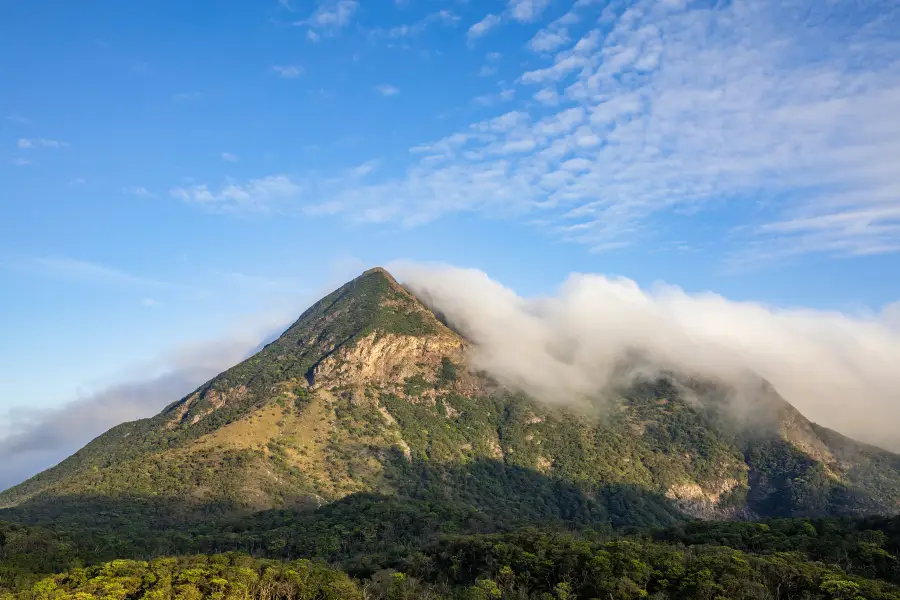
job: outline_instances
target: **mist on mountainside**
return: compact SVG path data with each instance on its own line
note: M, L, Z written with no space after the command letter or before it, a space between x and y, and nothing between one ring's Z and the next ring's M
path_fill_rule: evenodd
M712 377L730 383L734 388L733 409L743 418L753 418L755 408L742 390L758 391L760 382L747 375L752 372L770 382L778 392L810 420L855 438L893 450L900 450L896 427L900 419L900 323L898 306L890 306L880 315L858 316L806 309L782 309L751 302L735 302L713 293L689 294L676 287L661 285L645 291L630 279L573 273L553 296L526 300L478 270L400 262L390 267L406 286L473 343L472 366L485 370L502 382L551 404L578 404L596 397L599 389L618 383L624 357L640 355L645 372L648 365L693 376Z

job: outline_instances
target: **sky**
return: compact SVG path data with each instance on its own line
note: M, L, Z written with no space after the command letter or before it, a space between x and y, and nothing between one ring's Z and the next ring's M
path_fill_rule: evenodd
M44 419L137 384L165 380L165 395L181 393L249 351L319 297L369 266L405 259L478 268L525 297L552 293L572 272L624 276L644 287L662 281L692 294L712 291L734 301L864 316L880 314L900 299L900 18L895 0L744 0L696 2L685 0L320 0L90 2L0 0L0 378L0 441ZM72 422L71 444L88 440L99 426ZM108 420L143 414L130 409L99 411Z

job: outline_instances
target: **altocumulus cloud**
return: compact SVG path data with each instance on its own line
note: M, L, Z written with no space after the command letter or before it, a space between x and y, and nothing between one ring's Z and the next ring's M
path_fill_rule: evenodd
M896 425L900 420L900 371L896 367L896 357L900 356L900 303L888 306L880 314L862 315L773 307L751 302L736 302L712 293L690 295L676 287L661 285L646 291L630 280L593 274L572 274L552 297L525 299L477 270L402 262L390 267L412 291L442 314L474 343L473 365L491 373L501 381L550 403L568 404L586 400L610 383L626 353L638 351L662 368L735 382L750 371L768 380L779 393L811 420L866 442L900 450Z
M900 251L900 172L894 163L900 152L900 72L900 9L895 2L738 0L710 5L673 0L600 3L594 0L577 0L564 15L544 25L522 51L532 53L507 96L520 104L492 103L493 115L436 139L416 144L404 175L336 184L313 176L291 175L293 184L317 190L314 196L328 211L296 197L309 212L343 213L348 219L420 223L463 210L541 223L560 238L601 249L653 239L661 214L694 214L730 203L744 211L743 227L733 233L722 224L717 235L733 234L743 250L733 260L777 259L792 254L817 252L854 255ZM470 42L505 22L511 27L545 14L545 2L514 0L502 15L488 14L468 29ZM350 18L349 4L327 2L328 11L311 20L339 24Z

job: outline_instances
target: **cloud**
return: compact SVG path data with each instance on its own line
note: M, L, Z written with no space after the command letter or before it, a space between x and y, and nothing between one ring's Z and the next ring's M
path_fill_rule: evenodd
M271 339L273 332L281 331L289 322L281 316L272 316L215 340L202 341L175 348L146 366L147 371L158 371L158 375L116 385L78 398L59 408L41 410L26 408L12 409L0 423L0 454L5 458L0 465L0 489L5 489L56 463L108 429L123 422L152 416L168 404L184 396L220 372L245 358L265 340Z
M308 38L312 41L318 41L322 35L331 36L335 35L342 29L350 24L358 9L358 2L354 0L326 0L319 4L318 8L306 19L294 22L294 25L308 27Z
M19 138L17 141L17 147L21 149L32 149L40 147L43 148L59 149L68 147L70 145L66 142L42 138Z
M277 74L280 78L291 79L296 78L301 76L303 72L303 68L298 66L292 65L284 66L276 65L271 67L271 71Z
M201 206L207 209L217 211L276 211L289 206L291 202L300 199L304 186L285 175L275 175L248 181L244 184L229 182L217 191L212 191L206 183L187 187L176 187L170 190L171 196L185 202Z
M571 41L565 28L556 30L541 30L529 41L528 46L532 51L540 53L553 52L566 45Z
M69 181L69 185L73 186L77 186L86 185L87 182L85 178L81 177L78 177L74 178Z
M492 75L497 72L497 66L489 64L484 64L479 70L478 75L481 77L487 77Z
M492 29L501 24L502 20L500 16L493 14L489 14L480 21L472 25L469 29L467 35L469 41L471 42L487 34Z
M22 167L36 164L32 160L20 157L17 157L10 160L10 164L17 167Z
M773 0L742 0L705 7L688 3L641 0L626 6L581 1L534 38L536 46L548 49L573 23L603 23L546 55L517 78L519 110L535 111L535 117L515 131L472 136L479 123L448 132L445 137L466 140L448 153L418 156L402 177L336 191L322 202L339 207L354 219L398 219L408 223L423 222L452 212L471 211L538 222L559 238L599 250L641 242L664 243L666 235L681 240L688 234L665 215L702 215L707 208L732 205L743 214L744 226L736 231L724 224L712 233L741 251L729 260L756 261L814 252L836 255L861 255L899 251L900 175L894 161L900 149L900 44L890 33L900 27L900 13L881 0L867 10L856 10L848 3L821 4L804 0L787 5ZM539 124L576 105L587 116L580 127L553 135L538 132ZM492 14L469 31L477 39L502 21ZM579 158L591 167L574 172L562 166Z
M376 28L370 32L373 37L392 39L396 39L414 37L422 34L430 27L435 24L442 24L448 26L456 25L461 19L451 11L445 9L428 15L416 22L408 25L404 24L389 28Z
M170 288L179 287L174 284L158 279L136 275L99 263L69 258L40 257L29 260L23 266L29 270L40 273L71 280L107 284L155 288Z
M540 16L550 3L550 0L509 0L508 10L513 19L525 23L534 21Z
M13 114L14 115L9 115L5 118L11 122L23 125L27 125L31 123L30 119L22 116Z
M354 221L424 223L450 213L467 212L534 223L560 239L599 251L636 244L661 247L694 234L692 220L713 209L741 216L738 228L730 218L704 220L710 238L722 244L723 261L731 265L756 264L808 253L860 256L900 251L900 173L895 164L900 145L900 44L891 33L900 28L900 15L887 0L878 0L864 11L841 1L824 5L808 0L786 4L772 0L742 0L705 6L685 2L641 0L625 5L578 0L559 18L546 25L528 44L541 51L502 93L477 96L473 102L493 111L486 121L512 111L530 116L511 130L484 130L478 120L416 145L404 173L339 183L314 174L291 180L298 187L316 190L317 204L303 206L307 214L342 214ZM558 130L549 126L574 106L585 116L576 128ZM469 29L470 40L480 37L509 16L491 15ZM579 23L582 36L563 42ZM421 152L426 147L443 148L439 153ZM206 198L202 190L194 190L196 199Z
M227 162L238 162L240 158L236 155L232 153L228 152L223 152L221 155L222 160L226 161Z
M140 197L153 197L154 195L146 188L142 186L132 186L132 187L123 188L123 192L132 195Z
M540 90L533 95L534 99L542 104L549 106L555 106L560 102L560 98L555 88L549 87Z
M513 101L515 94L515 89L511 88L506 88L494 94L489 94L478 96L473 99L473 102L481 106L488 107L493 106L500 103Z
M399 94L400 90L396 87L392 85L388 84L380 84L375 86L375 90L380 94L387 97L392 96Z
M734 381L748 369L767 379L785 399L812 420L861 440L900 448L896 425L900 420L900 376L895 359L900 353L900 304L887 307L883 313L855 315L798 308L778 308L751 302L735 302L714 293L689 294L676 287L660 284L646 291L629 279L575 273L551 296L533 299L523 298L477 270L403 263L390 267L417 295L433 306L474 343L473 365L488 371L504 383L526 391L546 401L559 404L577 402L593 396L610 381L626 354L641 351L662 367L685 373Z

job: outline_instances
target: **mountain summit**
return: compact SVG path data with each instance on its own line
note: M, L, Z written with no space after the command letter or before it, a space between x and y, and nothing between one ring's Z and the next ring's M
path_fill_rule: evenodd
M367 271L314 304L276 340L151 418L114 427L58 465L0 494L0 506L35 515L70 502L164 501L169 508L248 512L280 507L313 508L357 494L377 493L454 508L484 520L556 521L621 525L666 524L690 515L702 517L777 516L897 512L900 500L900 457L859 443L809 422L763 382L754 393L758 406L773 408L774 422L768 427L737 426L721 413L728 386L686 379L677 374L635 380L616 392L605 390L611 410L602 417L546 406L469 369L470 345L382 268Z

